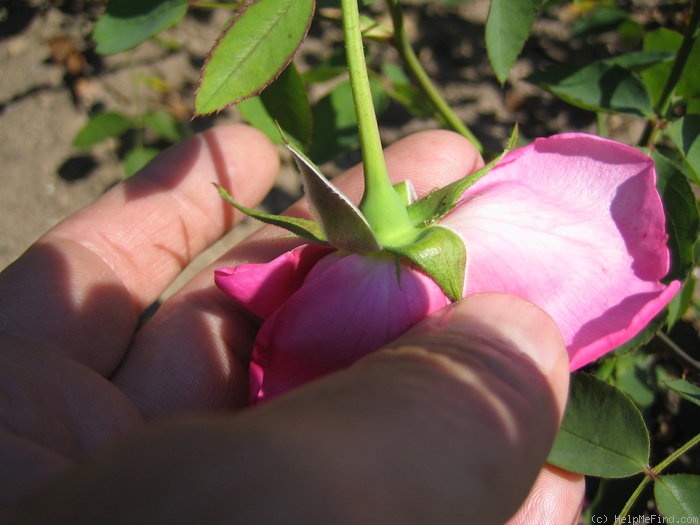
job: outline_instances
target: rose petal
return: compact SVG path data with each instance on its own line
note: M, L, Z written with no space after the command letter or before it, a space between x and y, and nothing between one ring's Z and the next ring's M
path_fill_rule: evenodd
M443 220L442 224L456 230L466 241L469 259L466 293L492 291L510 293L534 302L551 315L559 326L570 354L572 370L587 364L634 336L666 305L679 287L677 281L668 286L657 282L668 273L669 255L666 245L665 220L661 200L655 188L655 175L651 159L631 147L589 135L570 133L539 140L506 156L501 164L465 193L463 203Z
M215 282L218 287L256 315L263 318L267 318L276 310L295 292L300 288L307 274L319 259L333 251L333 248L319 244L305 244L285 253L268 263L260 264L244 264L231 268L221 268L215 271Z
M345 367L397 337L424 317L449 303L439 287L426 275L405 267L398 272L394 258L383 256L373 257L354 254L347 255L337 252L324 257L308 275L303 286L263 324L256 340L251 368L251 396L253 400L272 397L320 376Z

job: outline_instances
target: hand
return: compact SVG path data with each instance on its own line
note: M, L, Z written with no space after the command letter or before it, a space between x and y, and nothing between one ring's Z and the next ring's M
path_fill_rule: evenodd
M563 411L568 383L567 356L553 322L537 308L512 296L474 295L423 321L388 347L337 373L253 410L244 410L247 393L247 360L258 323L214 287L209 267L163 304L146 325L136 332L138 318L192 258L240 220L209 185L213 180L228 188L237 201L251 207L268 192L279 165L274 148L257 132L242 125L211 130L167 151L137 175L48 232L0 276L0 375L3 427L0 432L1 496L10 523L142 522L221 523L503 523L518 509L537 477L528 499L511 523L575 523L583 492L582 478L546 467L539 475ZM465 140L446 132L427 132L405 139L386 150L390 173L413 180L420 194L473 170L482 162ZM266 226L216 263L216 267L254 260L265 261L289 248L292 241L278 238L279 232ZM348 195L359 197L361 180L358 167L335 180ZM289 213L306 214L305 207L296 204Z

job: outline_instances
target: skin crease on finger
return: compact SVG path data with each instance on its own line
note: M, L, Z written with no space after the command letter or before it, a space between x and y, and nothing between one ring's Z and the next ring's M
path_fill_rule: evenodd
M390 345L347 369L260 407L231 418L201 416L156 424L95 458L22 509L23 515L42 523L102 522L107 515L115 523L239 523L471 523L500 524L513 514L527 492L549 450L565 402L569 363L554 325L540 310L514 297L486 294L473 296L422 323Z

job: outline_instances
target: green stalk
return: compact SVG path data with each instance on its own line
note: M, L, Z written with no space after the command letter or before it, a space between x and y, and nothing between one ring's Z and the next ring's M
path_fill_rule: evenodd
M380 243L390 246L405 242L410 234L414 234L414 229L402 200L391 184L383 154L382 146L371 94L360 27L357 0L341 0L343 27L345 38L347 59L351 86L357 119L364 167L364 193L360 203L360 209L372 228Z
M627 516L631 510L633 505L642 493L648 483L657 477L671 464L687 452L700 443L700 434L697 434L682 446L680 447L655 467L645 474L643 479L632 494L619 514L620 517Z
M465 125L452 109L435 87L416 55L412 47L403 22L403 14L398 0L386 0L391 14L394 31L394 45L420 88L436 111L451 128L465 137L475 146L480 153L484 151L481 143Z

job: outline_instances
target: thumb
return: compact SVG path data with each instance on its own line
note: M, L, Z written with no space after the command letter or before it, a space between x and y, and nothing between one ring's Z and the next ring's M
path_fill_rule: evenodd
M17 510L18 523L89 523L108 517L111 523L161 522L165 519L180 523L283 523L386 524L463 523L502 524L516 512L545 461L561 417L567 391L568 360L555 323L538 308L510 295L475 294L425 320L393 343L348 368L237 416L211 414L148 425L145 430L96 456Z
M513 296L490 294L473 295L425 320L387 347L367 357L345 370L254 410L251 417L288 423L275 426L275 435L283 434L286 448L298 444L294 471L301 475L298 468L304 456L313 455L304 479L327 480L308 503L316 516L328 515L338 519L339 510L353 505L353 522L374 523L504 523L519 508L544 464L563 413L568 389L568 358L555 323L537 307ZM300 493L297 510L305 506Z
M502 523L518 509L538 475L549 452L566 404L569 376L568 358L558 329L549 316L535 306L513 296L494 294L474 295L426 320L381 352L366 360L362 366L375 368L378 375L386 367L385 395L377 395L374 409L379 413L400 409L406 414L405 428L397 431L409 436L416 448L413 452L425 463L419 477L426 486L440 487L442 503L455 517L466 523Z

